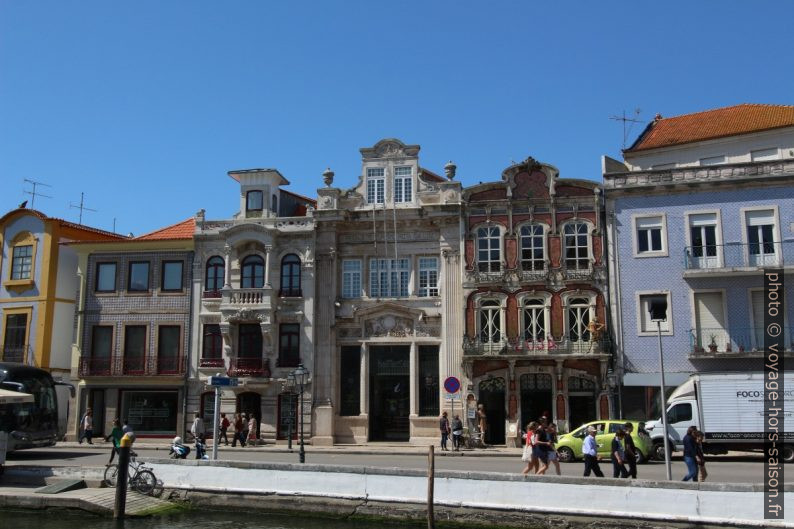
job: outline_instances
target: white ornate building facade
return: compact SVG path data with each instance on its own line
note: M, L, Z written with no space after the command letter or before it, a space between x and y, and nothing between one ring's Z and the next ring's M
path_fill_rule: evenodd
M355 186L347 190L331 187L334 175L329 169L324 175L327 188L319 189L316 222L317 276L324 279L316 294L314 417L313 443L320 444L383 441L425 442L438 437L438 417L444 404L441 383L449 375L460 376L462 353L462 308L460 252L460 183L453 181L454 165L447 164L448 180L420 167L418 154L421 147L386 138L371 148L362 148L362 171Z
M287 438L288 420L296 418L296 394L285 391L283 381L300 363L314 373L313 339L314 335L314 201L281 188L289 183L276 169L251 169L227 173L240 185L240 210L233 218L224 220L206 220L202 209L196 217L193 294L192 361L190 366L189 417L198 411L210 428L213 423L214 390L206 385L209 377L218 373L239 378L240 386L224 390L221 400L221 411L230 414L237 412L250 414L258 420L258 438L270 440ZM311 405L305 405L305 431L311 432ZM305 403L311 403L312 383L305 387Z

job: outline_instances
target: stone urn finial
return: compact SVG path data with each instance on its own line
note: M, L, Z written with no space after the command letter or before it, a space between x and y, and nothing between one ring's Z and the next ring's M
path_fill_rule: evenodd
M444 167L445 172L448 179L450 180L454 179L456 172L456 170L457 166L451 161L449 161Z
M323 173L323 182L325 183L326 187L330 187L332 185L334 177L334 172L329 169L331 168L327 168Z

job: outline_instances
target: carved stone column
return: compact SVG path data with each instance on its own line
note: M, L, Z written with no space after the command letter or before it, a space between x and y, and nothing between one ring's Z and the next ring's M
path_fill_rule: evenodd
M230 366L229 360L231 359L232 355L232 345L230 328L231 326L229 322L222 322L218 325L222 336L223 346L223 357L225 365Z
M271 255L272 251L272 245L268 245L264 247L266 251L265 268L265 277L264 281L266 287L271 287L270 274Z
M364 415L368 414L368 395L369 351L368 344L362 342L361 346L360 381L360 414Z
M415 342L412 341L410 347L409 370L410 389L409 394L409 412L411 417L418 416L418 389L419 377L418 368L419 364L418 359L418 348Z
M224 248L225 261L224 262L224 288L231 288L230 278L231 274L231 259L232 249L230 245L225 245Z

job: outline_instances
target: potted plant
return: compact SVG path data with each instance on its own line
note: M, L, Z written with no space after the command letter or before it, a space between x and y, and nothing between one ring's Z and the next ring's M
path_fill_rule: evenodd
M726 341L725 352L732 352L732 344L730 340Z
M711 334L710 337L710 342L708 346L710 352L714 353L715 352L716 352L718 347L716 341L716 334Z
M745 352L745 347L743 343L740 343L739 346L739 352Z

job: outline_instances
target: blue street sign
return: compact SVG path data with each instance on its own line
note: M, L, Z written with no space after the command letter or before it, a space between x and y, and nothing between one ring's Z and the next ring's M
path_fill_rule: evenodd
M446 392L452 394L456 393L460 390L461 386L459 379L455 377L449 376L451 377L446 378L443 385Z
M231 387L238 386L239 382L237 378L213 376L209 378L209 385L219 387L227 386Z

